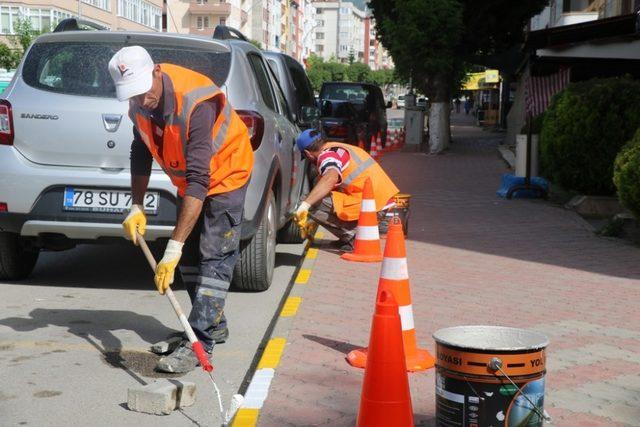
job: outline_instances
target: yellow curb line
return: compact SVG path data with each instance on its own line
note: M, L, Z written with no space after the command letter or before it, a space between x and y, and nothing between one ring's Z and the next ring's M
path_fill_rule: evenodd
M310 260L315 260L317 257L318 253L318 249L316 248L309 248L306 255L305 259Z
M302 297L288 297L284 305L280 315L282 317L291 317L295 315L302 301Z
M301 269L298 274L295 281L295 284L306 284L308 281L311 275L311 270L309 269Z
M265 349L245 394L245 401L234 417L231 427L255 427L258 422L260 410L268 396L270 385L285 348L286 339L278 337L270 340ZM302 301L301 297L287 297L279 317L292 317L296 315ZM307 269L300 269L293 284L306 284L310 279L312 268ZM315 260L318 255L318 248L312 248L312 241L307 241L305 260ZM324 236L324 232L316 232L314 239L320 239Z

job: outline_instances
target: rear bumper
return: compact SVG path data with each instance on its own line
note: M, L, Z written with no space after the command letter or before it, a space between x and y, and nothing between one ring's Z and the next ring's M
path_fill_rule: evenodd
M53 234L62 235L74 240L96 240L103 237L122 237L124 232L121 224L98 223L88 222L64 222L33 220L28 220L22 225L20 235L25 236L36 237L45 234ZM173 226L148 225L145 234L146 241L154 241L160 238L169 238L173 230Z

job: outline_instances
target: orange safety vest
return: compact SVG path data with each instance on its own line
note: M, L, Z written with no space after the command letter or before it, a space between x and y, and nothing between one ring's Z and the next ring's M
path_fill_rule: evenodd
M195 107L200 103L215 98L220 108L217 118L212 128L211 138L214 150L210 163L210 179L208 195L220 194L240 188L249 180L253 165L253 152L247 128L228 102L223 92L206 76L188 69L172 64L161 64L161 69L171 80L175 93L175 110L167 119L163 130L154 124L148 111L141 108L134 102L130 102L129 115L136 127L143 141L156 161L167 174L178 190L178 194L183 197L187 188L186 175L186 152L191 115Z
M367 178L371 178L375 198L377 212L388 204L389 200L400 191L382 168L366 151L355 146L334 142L328 142L325 147L339 147L348 151L351 159L342 174L342 181L336 191L332 191L332 199L335 212L338 217L345 221L354 221L358 219L360 213L363 189Z

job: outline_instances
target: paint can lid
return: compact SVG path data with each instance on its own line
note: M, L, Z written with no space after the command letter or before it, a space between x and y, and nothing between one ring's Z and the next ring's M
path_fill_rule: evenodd
M548 338L543 333L516 328L499 326L479 325L471 325L467 326L459 326L441 329L435 332L432 337L440 344L464 349L486 351L519 351L536 350L544 348L549 344Z

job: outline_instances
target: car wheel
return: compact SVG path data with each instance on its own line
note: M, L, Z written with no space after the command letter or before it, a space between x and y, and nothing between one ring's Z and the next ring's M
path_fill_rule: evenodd
M29 249L25 248L18 234L5 232L0 232L0 279L5 280L18 280L26 278L32 271L35 266L39 255L39 250L35 249Z
M238 290L249 291L263 291L268 289L271 283L275 266L276 244L276 236L277 232L276 227L277 209L276 201L272 191L267 194L268 199L268 203L256 233L251 240L241 243L239 259L234 269L233 284L234 288Z
M300 229L297 224L293 220L289 220L286 224L278 233L278 242L283 243L299 244L304 241L300 235ZM309 179L306 173L303 178L304 179L300 197L301 198L305 196L310 192L310 188Z

